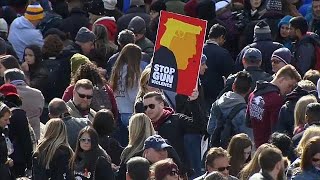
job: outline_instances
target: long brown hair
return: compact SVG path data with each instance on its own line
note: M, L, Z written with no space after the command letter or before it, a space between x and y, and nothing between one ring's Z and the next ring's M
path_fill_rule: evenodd
M320 153L320 137L314 137L308 141L303 151L301 159L301 163L300 166L303 171L305 171L312 167L312 159L315 154Z
M230 142L227 150L231 157L230 159L230 163L231 167L229 171L231 175L236 176L238 176L238 174L243 167L247 160L244 155L244 149L249 148L247 147L252 147L252 143L251 140L247 134L242 133L234 136L232 138Z
M141 56L141 48L134 44L127 44L121 51L118 57L112 70L112 73L110 79L110 84L114 92L118 90L118 82L121 76L121 71L123 67L123 66L127 65L127 73L125 77L125 87L130 89L134 87L134 85L138 84L141 72L140 66Z

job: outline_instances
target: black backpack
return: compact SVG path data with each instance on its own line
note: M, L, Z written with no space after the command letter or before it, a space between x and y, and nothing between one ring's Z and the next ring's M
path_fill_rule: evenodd
M212 106L212 111L213 111L217 121L216 122L216 126L213 133L211 137L211 147L220 147L227 148L229 142L232 137L235 133L234 128L232 122L233 118L242 110L247 108L247 104L243 103L241 103L235 106L230 112L227 117L224 117L222 112L220 108L217 104L218 101L215 101Z

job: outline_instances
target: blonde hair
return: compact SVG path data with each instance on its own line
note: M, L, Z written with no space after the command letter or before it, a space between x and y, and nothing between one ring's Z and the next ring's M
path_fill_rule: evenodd
M303 150L305 147L308 141L309 140L313 137L320 136L320 127L318 126L311 126L307 128L303 134L303 135L296 149L297 154L300 155L302 154Z
M298 100L294 109L294 128L298 127L300 125L304 125L306 123L305 120L306 108L308 104L317 102L317 100L315 96L313 95L307 95L302 97Z
M63 146L67 147L71 156L72 156L73 152L69 145L67 138L67 132L65 123L59 118L54 118L49 120L46 124L44 136L42 140L38 145L35 152L38 156L38 159L40 163L41 164L46 168L44 169L49 169L50 167L49 166L52 159L56 151L59 147Z
M140 77L139 82L139 89L136 97L136 101L140 98L141 98L147 93L147 89L146 86L149 80L151 71L151 68L147 68L143 70Z
M242 180L246 180L254 174L260 171L260 166L258 162L258 158L262 151L268 148L272 148L277 147L271 144L266 143L259 146L259 147L254 154L253 157L249 163L245 165L243 169L240 172L240 179Z
M148 116L143 113L138 113L130 117L128 131L129 129L129 141L128 145L125 149L121 155L120 160L121 158L121 162L127 162L133 155L142 150L143 150L144 142L148 137L156 134L150 119Z

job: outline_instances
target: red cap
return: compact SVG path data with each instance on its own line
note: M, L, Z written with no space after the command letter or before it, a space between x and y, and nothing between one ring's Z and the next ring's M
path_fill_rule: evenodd
M0 87L0 93L1 93L5 96L6 96L12 95L19 96L17 92L17 90L15 86L11 84L5 84L1 86Z

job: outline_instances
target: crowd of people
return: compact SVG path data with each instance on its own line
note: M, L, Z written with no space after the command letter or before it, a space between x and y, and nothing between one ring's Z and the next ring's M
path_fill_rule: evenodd
M184 179L207 180L320 180L320 9L320 0L128 0L0 0L0 179L66 180L167 180ZM197 86L190 96L183 95L149 86L154 50L161 11L167 11L202 19L207 21L206 35L201 58Z

